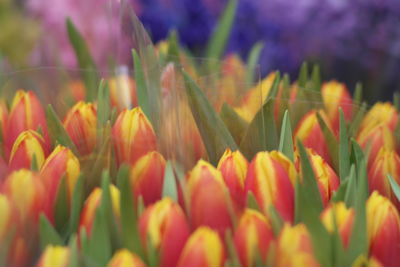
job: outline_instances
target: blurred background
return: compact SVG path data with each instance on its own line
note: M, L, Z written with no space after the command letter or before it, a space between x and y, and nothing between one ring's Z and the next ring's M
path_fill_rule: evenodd
M258 42L263 42L263 48L259 62L262 75L276 69L289 73L292 78L296 78L300 65L304 60L320 64L324 79L336 79L346 83L351 91L355 87L356 81L361 81L365 89L364 97L371 103L378 100L389 100L400 85L400 1L396 0L252 0L238 0L238 7L226 53L238 53L245 62L251 48ZM133 9L148 31L154 43L166 38L171 29L177 30L181 44L192 52L194 56L204 56L205 47L228 0L48 0L0 0L0 63L2 68L15 70L34 67L53 66L76 67L76 60L66 32L65 19L69 16L86 40L98 65L106 67L111 58L121 64L131 64L130 48L133 42L130 24L122 14L128 9Z

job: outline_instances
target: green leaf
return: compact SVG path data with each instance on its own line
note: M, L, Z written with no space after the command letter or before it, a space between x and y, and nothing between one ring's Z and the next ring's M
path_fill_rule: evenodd
M358 108L357 112L353 111L355 115L353 116L352 121L349 128L349 136L353 136L352 137L356 136L359 127L363 119L367 109L367 105L365 102Z
M290 87L291 87L289 75L286 72L283 76L282 83L281 81L282 89L282 93L280 97L279 114L278 121L278 125L282 125L283 117L286 110L289 110L290 92Z
M280 215L279 214L276 209L273 205L270 205L268 213L270 221L271 221L272 228L274 232L275 236L278 236L281 231L281 230L283 227L284 222Z
M346 192L344 198L344 202L345 202L347 207L352 207L355 205L355 201L357 194L357 181L355 169L355 165L352 165L350 169L350 171L349 175L346 179L347 182L348 180L348 184Z
M55 204L53 208L54 208L55 223L57 230L61 232L66 230L68 226L69 212L68 194L67 191L66 177L64 176L63 176L60 181L57 191L56 199Z
M99 86L98 90L97 105L97 137L98 143L100 146L103 142L103 135L104 131L103 131L106 125L110 118L110 102L109 89L105 81L102 79Z
M159 261L160 261L157 249L154 245L149 235L148 234L146 243L147 245L147 253L146 253L148 265L150 267L158 267L159 265Z
M312 74L311 73L312 85L312 89L315 91L320 92L321 88L321 78L320 69L319 65L315 64L313 67Z
M83 189L84 179L83 174L81 173L76 182L73 193L72 197L71 212L69 223L69 232L70 234L76 232L78 229L79 222L81 210L83 205L84 199L84 187Z
M69 244L68 246L70 250L69 263L68 267L77 267L81 266L79 260L79 253L78 249L77 238L76 234L73 234L70 239Z
M284 114L283 120L282 122L280 138L279 147L279 151L280 151L285 155L293 162L294 162L294 152L292 134L289 113L287 109Z
M225 231L225 242L227 249L228 254L230 261L230 266L233 267L241 267L240 261L234 243L232 231L233 230L229 229Z
M70 148L74 155L79 156L79 154L74 143L73 143L65 129L54 110L51 105L48 105L47 109L46 110L46 117L48 128L49 134L53 141L55 141L59 143L59 144L67 147Z
M95 100L98 79L99 81L98 75L94 61L86 44L82 36L69 18L66 21L67 30L69 39L74 49L79 65L80 69L82 69L82 75L85 83L86 91L86 100L91 101Z
M44 216L46 215L41 214L40 217L40 223L39 227L40 235L40 246L42 251L46 246L50 244L53 245L63 245L63 243L62 239L58 233L53 227L46 217Z
M246 85L252 85L254 81L255 76L255 72L258 61L262 50L264 46L263 42L257 42L252 48L250 51L247 62L247 68L245 82L246 80Z
M131 189L129 173L129 165L122 165L119 170L117 177L117 182L120 193L121 225L121 234L123 247L127 248L132 252L140 256L143 255L140 241L139 236L137 221L138 221L137 212L134 207L134 203Z
M211 163L215 165L217 164L220 158L226 149L229 148L233 151L237 150L237 146L231 134L223 122L213 108L202 91L191 77L183 70L183 74L186 86L186 92L191 110L201 135L209 157Z
M272 150L276 150L278 147L278 139L275 121L274 116L274 101L270 98L257 113L247 129L247 130L240 144L240 149L242 153L246 156L248 160L251 160L257 152L261 151Z
M249 124L242 118L237 114L235 110L228 105L229 104L224 103L222 106L220 113L220 116L222 120L228 129L234 139L236 143L240 143L247 128Z
M331 129L328 126L325 121L319 113L318 111L317 113L316 113L319 124L324 135L324 138L329 150L329 152L334 170L338 173L339 169L339 164L338 160L339 152L339 148L338 150L339 145L335 136Z
M179 46L178 35L176 30L171 30L168 37L168 47L167 58L167 62L173 62L178 63L180 62L179 51Z
M281 82L280 76L280 72L278 71L276 71L275 78L267 97L266 100L271 99L275 99L277 95L279 88L280 80Z
M345 196L348 189L349 181L349 179L346 179L342 180L339 187L333 195L331 199L331 201L336 203L339 202L344 202L345 200Z
M302 66L301 66L298 78L298 86L303 89L305 88L306 84L308 81L308 66L307 62L303 62Z
M356 85L353 96L353 101L356 105L360 105L362 102L362 85L359 81Z
M178 195L176 181L174 171L174 169L170 160L168 160L166 164L164 176L164 180L163 187L162 196L164 197L168 197L175 201L179 200L178 199Z
M349 146L347 132L346 125L344 117L344 114L341 108L339 110L340 118L339 145L339 176L342 182L349 173L350 167L350 165Z
M151 120L151 112L149 103L147 86L145 77L141 61L139 56L135 50L132 50L132 53L134 65L134 77L136 84L136 92L137 96L138 104L141 108L146 116Z
M391 174L387 174L387 177L390 183L392 190L394 193L397 199L400 200L400 188L399 184L395 181Z
M37 154L33 153L31 163L31 169L34 173L35 172L39 171L39 168L37 160L36 155Z
M226 44L230 35L231 30L235 16L238 2L237 0L229 0L223 13L221 18L220 18L215 30L212 35L208 44L207 48L206 57L210 59L220 59L225 49ZM210 61L209 68L211 70L215 70L218 65L214 62Z
M253 193L254 192L248 191L247 196L247 206L249 209L253 209L261 212L261 210L255 197Z

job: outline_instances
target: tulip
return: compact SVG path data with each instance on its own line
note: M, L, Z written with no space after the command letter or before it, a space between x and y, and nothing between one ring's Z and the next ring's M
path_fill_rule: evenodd
M294 140L299 139L303 143L305 147L313 149L316 153L320 155L330 164L331 160L328 147L323 133L318 121L317 116L317 111L312 110L303 117L298 124L294 134ZM324 113L320 112L320 114L328 126L329 128L330 124Z
M295 226L290 226L289 224L285 224L279 236L277 243L277 250L275 260L275 266L279 267L302 266L320 266L314 256L313 251L311 239L310 235L306 228L303 224L298 224Z
M65 181L67 195L69 202L72 200L72 196L74 188L80 172L80 166L79 161L72 152L71 150L65 147L58 145L48 157L44 163L42 169L41 167L40 176L44 184L48 190L47 194L49 206L48 217L52 221L53 217L53 213L52 215L54 205L62 178L64 177Z
M230 209L232 204L224 181L220 172L207 162L200 160L190 172L187 178L187 182L190 205L190 217L192 221L192 225L196 228L202 225L206 225L214 229L224 236L226 229L232 226Z
M65 129L81 155L85 155L90 154L93 150L96 144L96 108L92 103L78 102L69 110L63 122Z
M90 236L93 223L95 219L97 209L101 203L102 195L102 189L98 188L95 188L88 197L85 202L82 211L80 219L80 233L84 228L88 236ZM110 188L110 193L112 206L112 210L114 215L117 219L120 218L120 193L117 187L110 185L109 190Z
M244 156L238 151L233 152L228 148L224 153L220 160L218 164L218 169L221 173L230 193L235 206L236 211L240 211L244 208L246 200L246 194L244 185L248 167L248 162Z
M28 241L24 238L20 236L17 235L12 241L10 247L9 245L9 249L7 257L7 266L28 266L32 256L28 246Z
M125 110L120 113L112 129L112 133L117 161L119 165L125 162L133 164L142 156L151 151L156 150L156 137L153 128L151 124L142 111L139 106L131 110Z
M368 239L369 243L369 254L374 257L386 267L396 267L400 261L400 221L399 214L395 206L386 197L379 195L379 192L374 191L369 198L366 205Z
M378 152L382 147L388 150L395 150L395 137L393 133L387 126L383 125L378 125L369 132L363 131L360 132L357 137L357 141L363 149L370 148L368 158L368 165L371 166L377 156Z
M179 258L181 252L186 241L189 236L190 232L189 226L187 221L185 215L179 205L175 203L169 198L165 198L148 207L141 216L139 220L139 227L141 239L143 246L147 247L148 240L152 243L152 247L156 248L159 252L160 257L159 260L159 266L175 266Z
M360 126L360 134L362 133L374 131L372 130L379 125L384 125L388 127L390 131L394 131L396 127L398 119L398 115L395 107L389 102L383 103L378 102L374 105L364 117L362 122Z
M369 258L369 259L364 256L359 256L353 263L351 266L352 267L366 267L364 266L371 267L384 267L377 259L373 257Z
M344 246L344 248L348 246L349 239L352 232L353 225L355 213L354 209L350 208L347 208L344 202L340 202L336 203L332 203L323 211L321 215L321 219L324 225L329 232L333 233L335 229L335 224L340 235Z
M6 195L0 194L0 244L3 239L9 231L12 221L12 211L11 204L8 199Z
M323 205L326 206L333 194L339 186L339 179L335 172L330 166L321 156L317 154L311 149L307 149L308 154L311 165L317 182L321 197Z
M6 195L15 208L17 213L17 217L20 222L25 222L28 218L30 222L37 222L40 214L43 210L45 198L45 189L38 175L28 170L24 169L20 169L20 170L12 172L5 180L1 188L1 192Z
M132 253L128 250L126 249L122 249L118 251L114 254L114 255L110 261L107 266L110 267L144 267L146 266L141 259L137 255Z
M46 151L49 147L50 141L48 134L47 125L44 111L42 106L35 94L31 91L26 92L19 89L16 93L12 103L7 125L6 127L4 143L5 147L5 154L7 159L14 143L17 138L21 132L31 129L36 131L40 128L43 133L44 138L46 145Z
M234 242L241 264L245 267L249 267L254 266L256 256L257 251L261 257L264 262L268 253L268 249L271 242L274 238L274 236L271 225L265 217L260 213L254 210L247 209L243 214L240 219L234 235Z
M134 196L137 198L141 195L143 198L145 206L153 203L161 198L164 179L164 174L166 162L162 155L156 151L152 151L143 156L139 158L133 166L130 173L130 182Z
M178 262L178 267L184 267L188 266L195 267L220 267L224 266L225 257L224 246L218 234L218 233L207 227L203 226L197 229L189 238L185 245Z
M65 267L69 266L70 251L68 247L67 247L48 245L45 249L36 265L36 267Z
M35 158L38 169L42 166L45 159L46 154L44 140L41 135L36 132L32 130L28 130L22 132L15 141L10 154L10 159L9 164L10 170L15 170L25 168L29 169L32 165L32 162Z
M285 221L293 221L294 211L294 189L292 181L294 181L295 177L291 177L293 174L293 165L290 169L287 164L289 160L284 161L285 156L280 153L258 152L250 163L245 185L246 192L251 191L254 195L257 202L261 209L267 214L270 206L271 205L275 206L278 212Z
M348 121L351 119L352 113L352 99L348 90L345 84L338 82L334 80L323 84L321 89L322 97L325 109L327 116L332 124L332 129L333 127L335 133L338 133L339 129L339 108L342 108L345 120Z
M134 80L129 77L128 73L121 73L109 79L108 83L110 94L111 105L118 108L121 110L125 108L129 108L137 106L136 91L136 84Z

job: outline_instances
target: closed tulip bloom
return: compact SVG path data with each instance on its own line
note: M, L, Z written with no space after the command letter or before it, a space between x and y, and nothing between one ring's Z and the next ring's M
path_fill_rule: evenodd
M67 113L63 123L66 130L68 134L78 150L81 155L85 155L90 154L93 150L96 144L96 125L97 121L96 108L92 103L87 103L80 101L73 106Z
M399 210L400 207L400 203L395 196L388 179L387 174L391 175L397 183L400 183L400 158L396 151L383 148L381 148L378 153L373 162L368 168L368 176L369 188L370 192L377 191L382 195L388 198L394 203Z
M44 110L39 100L35 94L31 91L26 92L22 90L18 90L12 102L7 125L4 138L5 153L7 159L14 143L17 138L22 132L30 129L36 131L40 128L43 133L44 139L46 144L46 148L48 151L50 144L50 140L48 134L46 119Z
M68 247L67 247L48 245L42 254L37 264L36 263L36 267L69 267L70 251Z
M372 107L364 117L362 122L360 126L360 134L364 135L363 133L369 132L373 131L374 128L379 125L384 125L388 127L390 131L394 131L396 127L398 119L398 115L396 109L392 104L388 102L384 103L378 102Z
M39 176L37 174L25 169L22 169L17 171L12 172L5 180L1 187L1 192L8 197L9 200L13 205L17 213L17 217L19 222L25 222L27 218L31 222L37 222L40 214L43 210L45 198L45 189L41 181Z
M129 77L128 73L121 73L109 79L108 83L110 94L111 105L118 108L120 110L137 106L136 88L136 84L134 80Z
M169 267L170 266L176 266L178 260L184 245L190 233L188 222L180 206L172 201L170 198L165 198L148 207L141 216L139 220L139 227L142 243L144 247L147 247L147 242L151 242L153 247L157 249L159 253L159 266Z
M107 266L110 267L146 267L146 266L140 258L140 257L126 249L120 249L122 250L117 251L114 255L110 261Z
M80 222L80 231L85 229L88 236L90 236L93 223L95 219L97 209L101 203L102 195L102 188L95 188L88 197L85 202L81 213ZM120 193L117 187L110 185L110 192L112 208L114 216L118 219L120 218Z
M311 266L315 267L320 266L314 256L312 244L310 235L306 227L302 224L298 224L294 226L290 226L289 224L285 224L278 238L277 245L277 250L275 258L275 265L273 266L280 267Z
M395 206L386 197L379 195L379 193L375 191L371 195L367 201L366 209L367 217L367 227L369 246L369 252L372 257L374 257L386 267L393 267L398 266L400 259L400 221L399 214Z
M323 211L321 215L321 219L324 225L329 232L333 233L335 229L335 224L340 235L344 246L344 248L348 246L349 239L352 232L353 225L355 213L354 209L350 208L347 208L344 202L340 202L336 203L332 203Z
M318 121L317 116L317 111L312 110L303 117L298 124L294 134L294 140L298 139L303 143L305 147L313 149L316 153L320 155L330 164L331 160L328 147L323 133ZM330 128L330 123L324 114L325 113L320 113L326 123Z
M352 99L350 94L345 84L333 80L323 84L321 89L322 97L325 109L327 116L332 124L332 129L333 127L335 133L338 133L339 129L339 108L342 108L345 120L348 121L351 119L352 113Z
M42 136L36 132L32 130L28 130L21 133L15 141L10 154L10 159L9 164L10 170L15 170L25 168L29 169L32 165L32 162L35 158L38 169L43 165L47 152L44 147L45 147L44 140Z
M51 221L53 217L52 213L55 202L59 191L59 187L61 183L61 180L64 176L65 182L67 195L69 202L72 200L72 196L74 188L80 172L80 165L79 161L72 152L71 150L65 147L58 145L48 157L44 163L42 169L41 167L40 176L44 184L48 190L47 194L49 206L49 213L48 215Z
M133 193L136 198L142 195L145 206L153 203L161 198L164 179L165 166L166 164L165 160L161 154L155 151L152 151L143 156L136 161L131 170L130 175L130 181Z
M376 258L372 257L368 259L367 257L363 256L359 256L353 263L351 266L352 267L366 267L364 266L371 267L384 267Z
M133 164L142 156L148 153L148 152L156 150L156 136L150 122L139 107L137 107L131 110L125 110L120 113L113 127L112 133L116 155L118 164L127 163Z
M180 256L177 267L184 267L188 266L195 267L220 267L224 266L225 257L224 246L222 241L218 233L207 227L203 226L198 228L188 239Z
M9 227L10 227L12 220L12 211L11 204L8 199L6 195L2 194L0 194L0 244L3 239L10 229Z
M294 166L290 167L287 160L282 160L286 157L280 153L258 152L250 163L246 181L246 192L251 191L254 195L261 209L267 214L270 206L271 205L275 206L278 212L285 221L293 221L294 211L294 187L292 182L296 177L292 177Z
M226 229L232 226L230 210L231 200L227 189L221 174L220 172L207 162L200 160L192 170L190 171L187 182L190 205L190 216L192 224L195 228L204 225L208 226L218 231L223 237Z
M248 166L248 162L244 156L238 150L233 152L228 148L224 153L220 160L218 164L218 169L221 173L231 195L233 201L235 205L236 211L240 211L244 208L246 200L245 184L245 180L247 172Z
M254 210L248 209L243 213L240 219L234 235L234 242L241 264L245 267L249 267L254 266L255 260L258 252L264 262L268 253L269 246L274 237L273 231L271 226L269 222L264 215Z

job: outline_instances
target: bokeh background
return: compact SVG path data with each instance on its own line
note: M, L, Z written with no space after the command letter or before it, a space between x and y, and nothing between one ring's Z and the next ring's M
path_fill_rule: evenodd
M364 97L371 103L378 100L390 99L400 84L400 0L390 0L239 0L237 13L226 53L238 53L245 60L255 43L260 42L264 44L259 63L262 75L276 69L288 72L294 79L303 60L320 64L324 80L334 78L346 83L351 91L357 81L361 81L365 89ZM129 21L122 15L125 9L133 9L148 31L154 43L166 38L170 29L176 29L181 43L199 57L204 56L205 46L228 0L45 0L0 0L0 62L2 69L19 69L44 66L64 66L72 68L76 67L76 61L66 33L65 20L69 16L83 34L89 45L96 62L105 68L112 58L120 64L131 64L130 48L133 42Z

